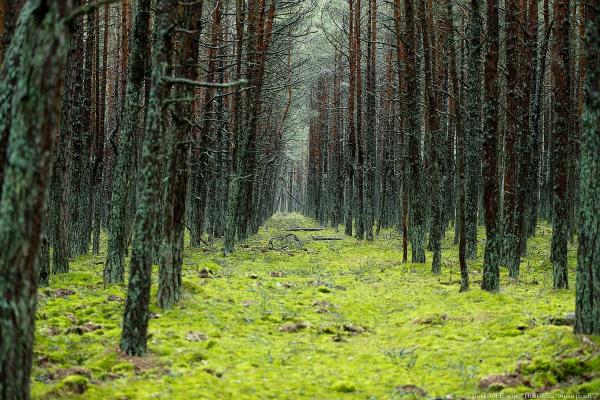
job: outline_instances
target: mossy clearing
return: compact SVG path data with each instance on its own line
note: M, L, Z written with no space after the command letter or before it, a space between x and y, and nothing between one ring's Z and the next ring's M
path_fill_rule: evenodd
M313 241L314 232L294 232L299 241L273 249L268 242L293 226L316 226L312 221L295 214L274 216L253 238L225 259L221 254L219 242L204 250L186 250L184 261L184 300L172 310L161 310L153 305L150 324L149 353L145 358L126 358L117 351L126 285L103 288L102 281L104 254L79 258L71 264L71 273L52 277L51 287L40 290L33 377L33 396L38 399L386 399L456 397L500 391L507 394L542 392L581 394L600 392L600 339L572 335L572 327L552 324L553 319L574 311L574 290L553 291L549 259L550 227L542 225L529 243L528 256L523 260L520 282L512 281L503 268L499 295L480 291L482 240L478 260L470 263L472 290L458 294L459 272L456 246L452 246L452 232L447 233L443 246L443 274L432 276L429 264L403 264L399 235L385 230L373 244L346 237L340 241ZM569 256L571 287L574 283L575 255L572 247ZM318 234L344 236L331 229Z

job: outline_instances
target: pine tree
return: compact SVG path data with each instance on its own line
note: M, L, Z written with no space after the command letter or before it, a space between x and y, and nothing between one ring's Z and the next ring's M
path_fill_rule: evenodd
M147 49L149 40L148 33L150 22L150 0L137 0L135 8L135 12L127 68L127 80L117 159L113 179L113 190L111 204L111 215L108 227L108 252L104 272L104 284L118 283L124 281L124 258L129 239L128 235L129 229L127 216L129 203L133 195L132 190L134 175L135 140L137 136L137 128L139 121L139 111L142 106L142 90L147 69L148 57Z
M157 4L157 13L152 54L152 79L153 83L148 100L148 108L146 117L142 155L142 166L137 196L137 207L133 233L128 289L123 320L123 329L120 342L120 348L125 354L140 356L147 352L147 334L149 314L149 303L152 265L155 258L155 244L158 220L160 216L160 202L156 201L156 197L160 196L161 166L164 156L165 131L166 120L165 103L172 85L168 78L171 74L171 69L175 16L177 12L177 0L159 0Z
M568 242L568 163L569 150L568 146L569 138L569 96L571 88L569 65L570 56L569 49L569 31L570 27L569 8L569 0L555 0L553 8L554 13L554 40L551 51L552 57L552 73L554 84L553 90L554 104L554 114L552 138L553 193L553 224L551 258L553 266L554 289L564 289L568 288L567 248Z
M185 202L188 183L189 169L190 147L187 140L191 127L189 123L192 113L192 102L176 104L172 112L173 126L169 129L173 129L172 142L166 147L171 150L167 158L168 166L167 170L168 178L165 190L163 236L161 248L158 290L158 303L161 308L169 307L178 301L181 295L182 275L183 247L185 228ZM177 75L193 81L197 79L197 70L200 21L202 9L202 3L196 3L185 7L183 22L186 30L193 33L181 33L181 45L177 50ZM181 85L175 89L175 98L186 99L193 95L194 89L187 85ZM214 10L215 16L220 15L220 0Z
M498 0L487 0L487 39L488 43L485 67L485 112L483 142L484 205L486 229L486 245L484 254L483 277L481 285L482 289L489 291L499 291L499 266L501 259L501 238L499 209L500 197L498 167L498 80L499 36Z
M587 70L585 101L585 108L583 116L583 140L581 145L580 180L579 188L580 202L580 214L579 239L576 284L576 316L574 329L575 333L600 335L600 242L598 238L600 234L600 68L598 61L600 57L600 46L598 39L600 32L600 4L598 0L589 1L586 12L587 28L586 38Z
M8 138L8 157L11 161L6 167L0 207L0 296L3 300L0 305L0 397L4 400L26 400L30 398L30 374L32 362L38 275L37 263L41 240L43 211L47 195L47 185L52 165L52 153L59 121L59 101L65 64L69 32L63 19L74 9L71 1L28 0L24 6L2 67L0 83L0 99L11 98L0 105L0 133Z

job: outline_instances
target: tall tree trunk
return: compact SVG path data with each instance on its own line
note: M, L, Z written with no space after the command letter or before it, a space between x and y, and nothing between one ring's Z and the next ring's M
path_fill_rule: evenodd
M519 276L520 254L517 237L519 180L521 124L523 122L521 118L522 96L519 57L508 57L507 62L507 115L504 152L506 155L504 185L504 222L503 226L504 232L504 258L509 270L509 275L516 280ZM507 46L507 54L521 54L522 48L522 32L523 21L521 5L522 0L507 0L505 19L507 28L506 36Z
M579 238L576 286L576 316L574 329L575 333L600 335L600 243L598 239L600 235L600 46L598 39L600 32L600 1L592 0L587 3L586 17L587 23L587 34L585 50L587 54L587 67L583 134L581 149L579 196L580 215Z
M100 88L99 99L100 108L98 128L94 146L95 150L92 166L92 181L93 189L92 193L94 205L93 208L93 231L92 250L93 254L99 254L100 240L100 233L102 221L102 216L104 212L104 204L102 194L104 170L104 157L105 151L104 146L106 134L106 126L105 122L106 116L107 71L109 30L109 19L110 5L105 5L104 11L103 54L102 68L99 86Z
M348 100L348 129L345 159L346 159L345 178L345 234L352 237L354 213L354 168L354 156L356 143L355 112L356 65L355 65L356 53L354 31L355 27L354 22L354 0L348 0L349 6L349 77Z
M150 25L150 0L138 0L136 4L130 47L131 51L128 58L127 71L127 84L123 114L120 130L117 160L113 178L113 189L111 213L108 228L108 253L103 275L105 285L122 282L124 278L124 260L128 239L127 233L130 229L126 225L128 221L128 206L130 199L133 195L132 191L135 151L135 144L139 119L139 112L142 106L142 90L144 86L144 78L148 64L148 54L147 50L149 40L148 33Z
M365 152L363 212L364 217L365 237L368 241L373 241L373 233L375 198L374 200L376 177L375 171L376 165L376 146L377 124L376 117L377 113L376 92L377 77L376 73L377 67L377 7L376 0L370 0L369 15L369 25L367 65L367 80L366 84L367 98L365 141Z
M426 130L430 138L429 143L431 150L431 193L432 215L430 241L433 255L431 271L435 274L441 273L441 209L441 162L441 138L437 137L440 133L438 112L439 96L438 81L434 81L436 76L440 78L435 51L436 45L434 32L432 3L429 3L426 11L426 0L420 0L419 9L424 56L425 83L426 103L425 110Z
M417 41L415 33L415 14L413 1L405 1L406 30L405 35L405 40L408 53L408 59L406 65L407 89L407 149L409 156L410 181L406 185L409 196L409 203L412 216L409 236L411 241L412 263L425 263L424 239L426 222L423 207L423 189L424 185L420 135L418 128L417 114L418 110L417 73Z
M455 113L457 144L457 184L458 188L457 209L457 227L459 250L459 259L461 275L461 282L460 291L463 292L469 290L469 280L468 267L466 261L466 243L464 227L465 201L465 191L464 187L465 169L464 142L464 129L460 96L456 50L454 35L454 20L451 0L447 1L447 11L449 23L449 27L448 31L450 43L450 77L452 82Z
M364 239L365 229L365 218L363 206L364 180L365 182L364 169L364 151L365 141L363 125L363 108L362 95L363 91L362 74L362 53L361 49L362 27L361 23L362 15L361 0L356 0L354 21L355 25L354 33L355 35L355 49L356 55L355 59L356 77L356 136L357 142L355 148L355 209L356 213L355 222L356 226L355 233L356 238L360 239Z
M569 47L569 31L570 27L569 8L569 0L555 0L553 5L554 25L554 42L551 49L552 59L552 73L554 84L553 90L554 102L554 114L552 138L553 193L553 227L551 257L553 265L554 289L568 289L568 273L567 256L568 234L568 174L569 138L569 102L571 86L571 77L569 69L570 52Z
M487 50L485 68L485 114L483 140L483 161L484 205L486 232L486 243L484 255L483 276L481 286L483 290L495 292L499 290L499 266L501 259L502 239L499 227L500 221L499 205L500 199L498 161L498 100L499 94L498 81L499 39L499 23L498 0L487 0Z
M477 257L477 217L481 163L480 154L481 129L481 43L482 21L479 0L470 0L470 13L468 29L469 51L466 95L465 148L465 202L465 223L466 245L466 257L471 260Z
M160 307L165 308L170 307L180 299L181 293L183 246L185 229L185 202L188 182L190 149L187 138L190 132L191 127L188 121L192 119L192 102L188 103L178 103L173 110L172 142L169 146L171 153L168 157L168 166L167 170L168 178L165 191L163 231L158 287L158 303ZM198 49L201 25L202 2L184 6L184 27L189 33L181 33L181 43L178 50L176 75L192 80L197 80ZM175 97L183 99L193 97L194 89L186 85L175 88ZM220 14L220 0L214 12Z
M161 0L156 3L157 12L152 53L152 86L148 100L148 107L145 125L145 132L142 156L142 166L137 196L137 210L134 224L128 290L123 321L123 329L120 342L120 348L126 354L139 356L145 354L147 349L147 336L152 265L154 260L154 246L156 238L158 220L160 216L160 202L156 201L156 194L160 193L161 167L163 160L165 137L166 130L165 105L171 86L167 78L171 75L171 67L173 47L173 27L177 13L177 0Z
M59 121L59 102L65 64L69 31L61 20L72 10L73 2L66 1L29 0L24 6L2 68L0 84L0 99L12 99L0 107L0 132L7 135L9 141L8 158L14 161L7 165L0 206L0 295L3 300L0 305L0 398L7 400L26 400L30 398L30 374L32 363L38 272L36 267L42 231L41 221L46 202L49 173L52 167L52 153Z
M408 262L408 223L409 197L408 178L410 170L410 166L408 161L407 136L406 117L407 101L406 96L401 96L400 109L400 116L401 120L400 124L401 134L399 138L398 146L402 155L399 157L402 161L399 169L398 190L401 190L401 198L399 216L399 225L401 226L403 255L403 262ZM397 47L398 77L398 86L401 93L407 93L407 83L406 74L408 53L404 42L402 38L403 33L401 21L401 0L394 0L394 14L396 41Z

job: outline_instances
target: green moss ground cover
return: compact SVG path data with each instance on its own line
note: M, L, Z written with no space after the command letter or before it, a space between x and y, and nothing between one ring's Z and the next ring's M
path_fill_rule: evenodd
M511 280L503 269L500 294L488 294L480 290L483 245L480 240L480 259L470 263L472 290L460 295L457 249L449 232L444 242L442 276L432 276L429 264L403 264L399 235L386 230L373 244L349 238L339 241L313 241L311 235L344 236L332 230L321 232L294 232L301 244L290 238L268 242L293 226L315 226L314 222L297 215L277 215L259 233L226 259L221 255L219 242L204 250L187 250L184 259L184 300L172 310L161 310L153 306L149 343L150 354L143 358L127 358L117 351L126 286L102 287L103 254L75 259L68 274L52 278L51 287L40 291L33 377L33 394L36 399L343 399L461 398L479 393L498 392L509 394L541 392L580 394L600 392L600 338L574 337L571 326L560 325L562 317L574 310L574 291L553 291L549 259L550 227L540 226L537 237L530 241L519 282ZM575 252L570 248L570 279L574 287Z

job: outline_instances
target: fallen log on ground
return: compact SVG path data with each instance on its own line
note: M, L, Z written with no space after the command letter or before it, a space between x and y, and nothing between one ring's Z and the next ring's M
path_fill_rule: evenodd
M343 238L341 237L336 237L318 236L312 236L312 239L316 241L336 241L343 240Z
M322 231L326 229L327 228L319 227L292 227L285 231L290 232L298 232L305 231L309 232L316 231Z

